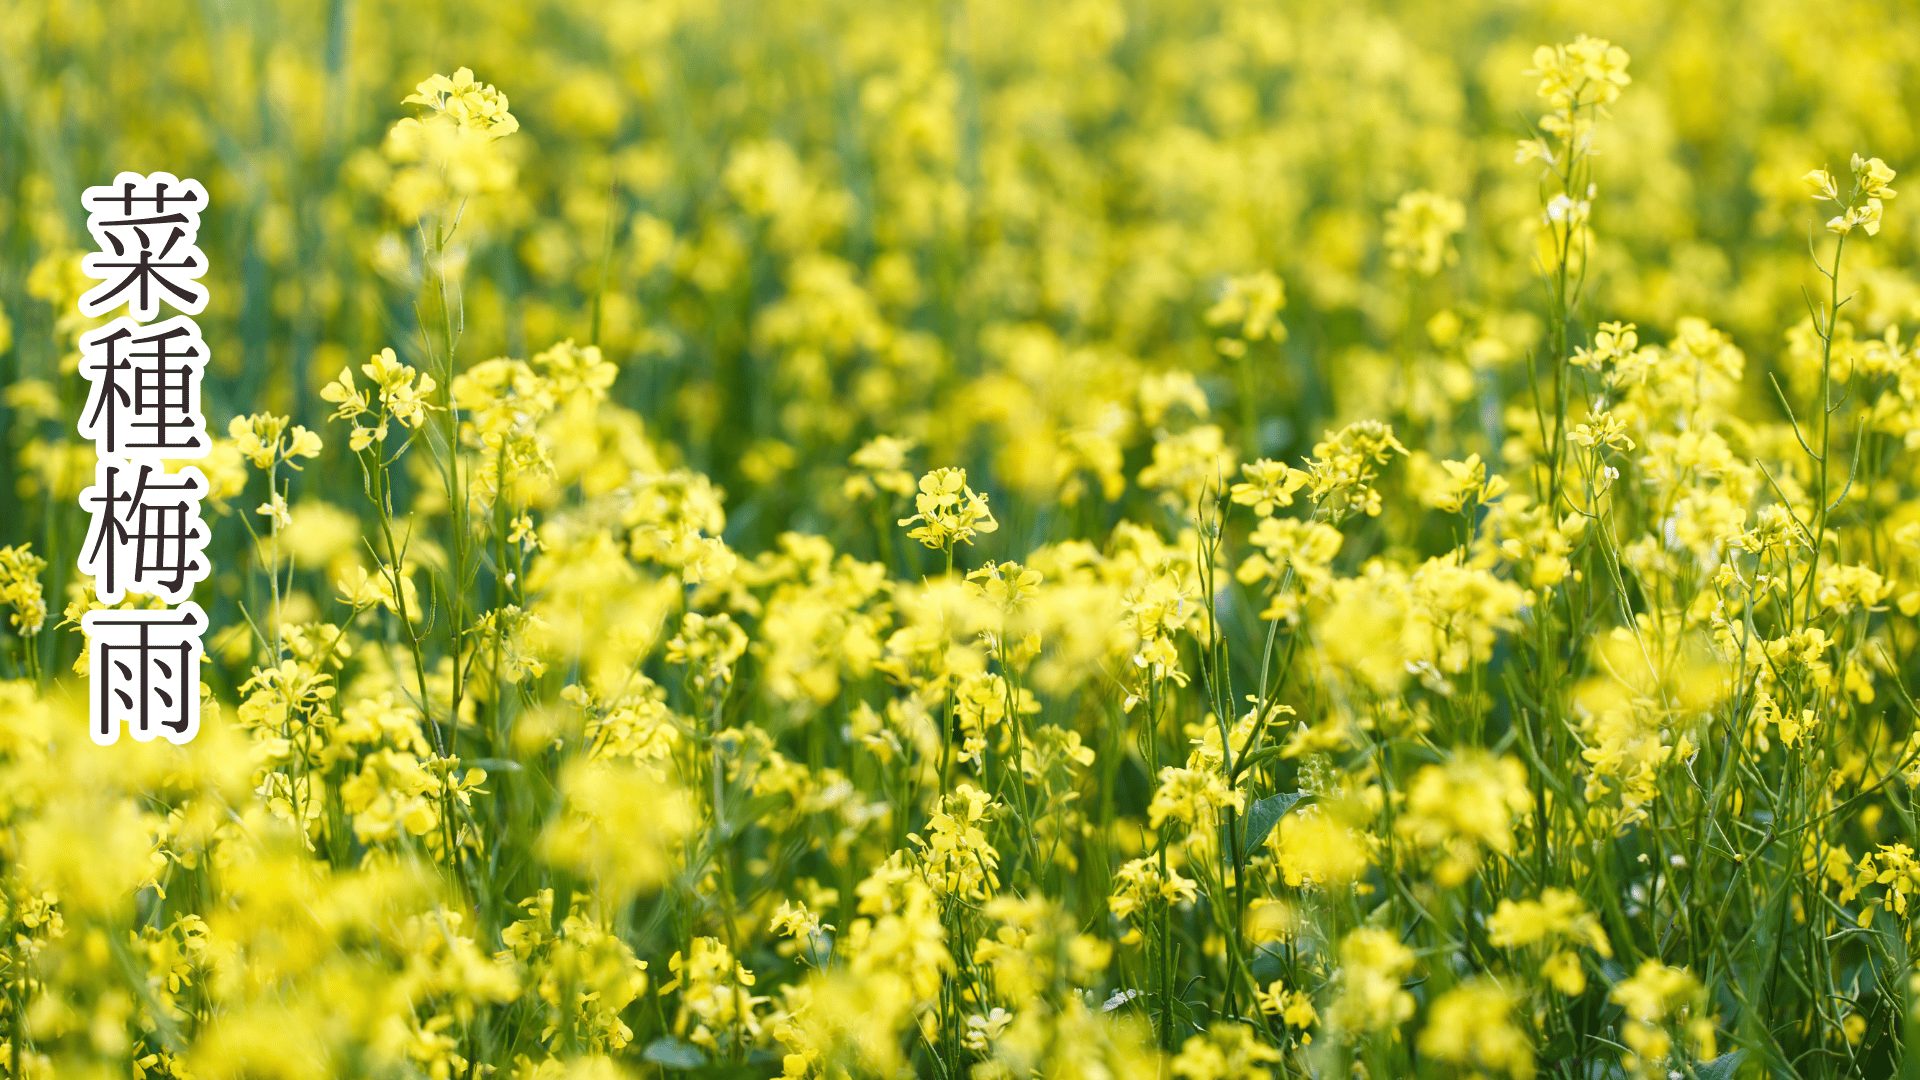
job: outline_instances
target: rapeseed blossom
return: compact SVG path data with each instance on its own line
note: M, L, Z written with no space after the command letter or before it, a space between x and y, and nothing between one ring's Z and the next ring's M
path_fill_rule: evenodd
M987 506L986 499L968 487L964 469L943 468L921 476L915 498L915 515L898 521L901 526L914 526L907 534L929 548L951 550L956 543L971 543L976 535L994 532L999 526Z

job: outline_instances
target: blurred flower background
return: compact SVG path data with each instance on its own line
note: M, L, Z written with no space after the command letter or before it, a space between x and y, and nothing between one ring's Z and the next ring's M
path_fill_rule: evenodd
M1915 625L1920 605L1920 282L1897 176L1914 162L1920 11L1850 0L1583 4L1184 0L394 4L344 0L199 5L0 0L0 1071L19 1077L1055 1077L1892 1075L1916 1047ZM211 615L202 735L187 748L88 741L78 556L95 448L76 434L85 188L124 170L172 172L206 184L208 460L214 573L195 596Z

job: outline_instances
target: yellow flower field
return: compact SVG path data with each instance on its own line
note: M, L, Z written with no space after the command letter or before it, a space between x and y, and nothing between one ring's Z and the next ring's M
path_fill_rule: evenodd
M39 1078L909 1077L1040 1078L1920 1076L1920 625L1920 241L1900 174L1920 166L1920 9L1847 0L1529 5L1500 0L961 0L120 3L0 0L0 1075ZM80 193L130 170L204 183L208 575L199 736L185 745L88 738L96 583L80 573L97 448L81 435L89 228Z

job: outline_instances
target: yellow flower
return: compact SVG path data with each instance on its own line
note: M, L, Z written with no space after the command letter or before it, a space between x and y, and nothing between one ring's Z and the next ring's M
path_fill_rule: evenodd
M1447 991L1434 1001L1418 1040L1419 1051L1437 1061L1446 1062L1484 1076L1503 1075L1524 1080L1536 1074L1533 1051L1524 1029L1514 1022L1516 1002L1512 994L1490 979L1477 977Z
M403 99L404 103L425 105L434 113L445 116L460 128L479 132L491 138L501 138L518 130L518 121L510 114L507 96L490 85L478 82L469 68L459 67L452 76L436 74L417 84L416 92Z
M1291 506L1294 501L1294 494L1308 483L1308 475L1284 463L1265 459L1242 465L1242 472L1246 479L1231 486L1230 496L1233 503L1252 507L1258 517L1271 517L1275 509Z
M1590 37L1583 34L1570 43L1538 47L1533 54L1533 67L1526 73L1540 77L1537 93L1555 109L1572 110L1612 103L1632 80L1625 71L1631 61L1626 51L1604 39Z
M1243 356L1248 342L1285 341L1286 328L1279 318L1279 313L1286 305L1286 291L1280 279L1268 270L1228 279L1220 297L1204 314L1208 326L1221 327L1234 336L1219 338L1215 344L1224 355Z
M1356 510L1370 516L1378 516L1382 507L1380 495L1373 485L1379 470L1394 456L1408 453L1389 425L1377 420L1363 420L1326 435L1314 448L1307 463L1308 489L1313 499L1338 520Z
M1457 513L1496 501L1508 491L1508 483L1498 475L1489 475L1485 464L1477 454L1469 454L1465 460L1449 460L1440 462L1441 475L1430 482L1428 488L1420 493L1422 501L1445 513Z
M981 902L999 889L999 852L988 840L983 826L996 807L992 796L970 784L960 783L953 794L944 798L938 811L929 819L925 837L910 836L924 863L928 882L940 895Z
M906 468L908 456L915 445L914 440L884 435L879 435L865 443L851 456L850 463L857 471L846 480L843 490L849 499L871 498L876 492L884 492L898 497L913 493L915 485L914 478Z
M995 532L999 526L988 508L986 497L968 487L965 469L940 467L921 476L913 517L898 520L900 526L915 526L908 531L909 537L932 549L951 549L955 543L971 543L975 535Z
M1630 1050L1622 1062L1633 1075L1650 1078L1668 1076L1669 1063L1679 1048L1673 1036L1678 1033L1697 1061L1715 1057L1715 1025L1709 1014L1706 990L1687 969L1667 966L1654 959L1645 959L1632 976L1616 984L1608 996L1627 1013L1621 1036Z
M1458 256L1452 245L1452 239L1464 228L1466 217L1465 207L1458 201L1436 193L1422 190L1404 194L1387 214L1384 241L1389 253L1389 263L1396 268L1410 270L1419 276L1430 277L1457 261Z
M1396 829L1404 840L1439 857L1433 876L1441 886L1459 885L1478 868L1487 854L1508 855L1513 851L1513 822L1530 804L1525 767L1511 757L1494 758L1479 751L1461 751L1442 764L1423 766L1414 776L1407 792L1405 811L1396 819Z
M264 413L236 417L229 422L229 435L239 452L257 468L264 470L282 462L296 471L300 469L299 460L318 457L324 445L317 434L302 426L291 424L289 418Z
M1897 173L1878 157L1867 158L1855 153L1850 162L1857 186L1862 193L1874 199L1893 199L1897 194L1890 185Z
M1301 991L1287 988L1284 982L1275 980L1257 992L1257 1000L1262 1012L1268 1015L1277 1016L1290 1028L1304 1032L1318 1022L1318 1014L1309 995ZM1311 1035L1302 1035L1302 1043L1311 1042Z
M679 842L697 823L686 795L641 766L605 758L570 762L559 777L561 808L540 836L539 849L548 861L568 868L594 882L611 898L629 898L662 884L680 860Z
M48 567L46 561L33 554L27 545L0 547L0 603L12 609L8 620L15 632L27 638L39 633L48 612L39 575Z
M1311 805L1283 816L1270 838L1276 861L1288 886L1316 885L1331 890L1350 884L1363 875L1372 863L1371 840L1358 825L1354 806L1342 803L1331 805Z
M1348 934L1339 944L1338 993L1328 1015L1333 1022L1347 1032L1360 1033L1394 1027L1411 1018L1416 1006L1412 995L1401 985L1415 965L1415 954L1391 931L1375 927L1363 927Z
M1171 1063L1172 1075L1183 1080L1267 1080L1273 1073L1267 1066L1282 1060L1282 1054L1259 1038L1250 1027L1239 1023L1224 1022L1213 1025L1206 1033L1189 1036Z
M268 519L272 531L276 533L291 524L292 520L286 501L281 494L275 493L268 502L257 507L255 513Z
M1158 860L1153 858L1138 858L1127 862L1116 870L1113 880L1113 891L1107 901L1110 912L1120 919L1132 919L1158 912L1162 906L1175 906L1193 902L1198 896L1197 883L1170 866L1163 871Z
M1169 767L1162 769L1159 776L1159 786L1149 806L1149 824L1157 829L1168 819L1175 819L1194 829L1212 828L1222 820L1222 812L1227 809L1244 810L1245 792L1230 789L1224 776L1209 770Z
M1604 958L1612 956L1609 942L1599 922L1575 893L1563 889L1547 888L1535 900L1501 900L1487 922L1490 943L1499 948L1531 949L1548 954L1540 967L1540 975L1559 992L1571 996L1584 992L1587 980L1576 949L1589 948Z

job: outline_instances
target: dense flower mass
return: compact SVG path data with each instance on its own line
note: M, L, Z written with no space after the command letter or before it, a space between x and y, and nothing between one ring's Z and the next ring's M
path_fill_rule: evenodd
M1249 0L388 3L0 0L0 941L0 1074L25 1078L579 1080L640 1076L1042 1078L1895 1076L1920 1064L1920 630L1920 251L1900 191L1920 145L1902 103L1920 89L1920 14L1856 0L1589 5ZM84 187L124 169L167 170L205 182L209 561L200 736L186 747L87 738L89 580L75 573L95 450L78 436Z

